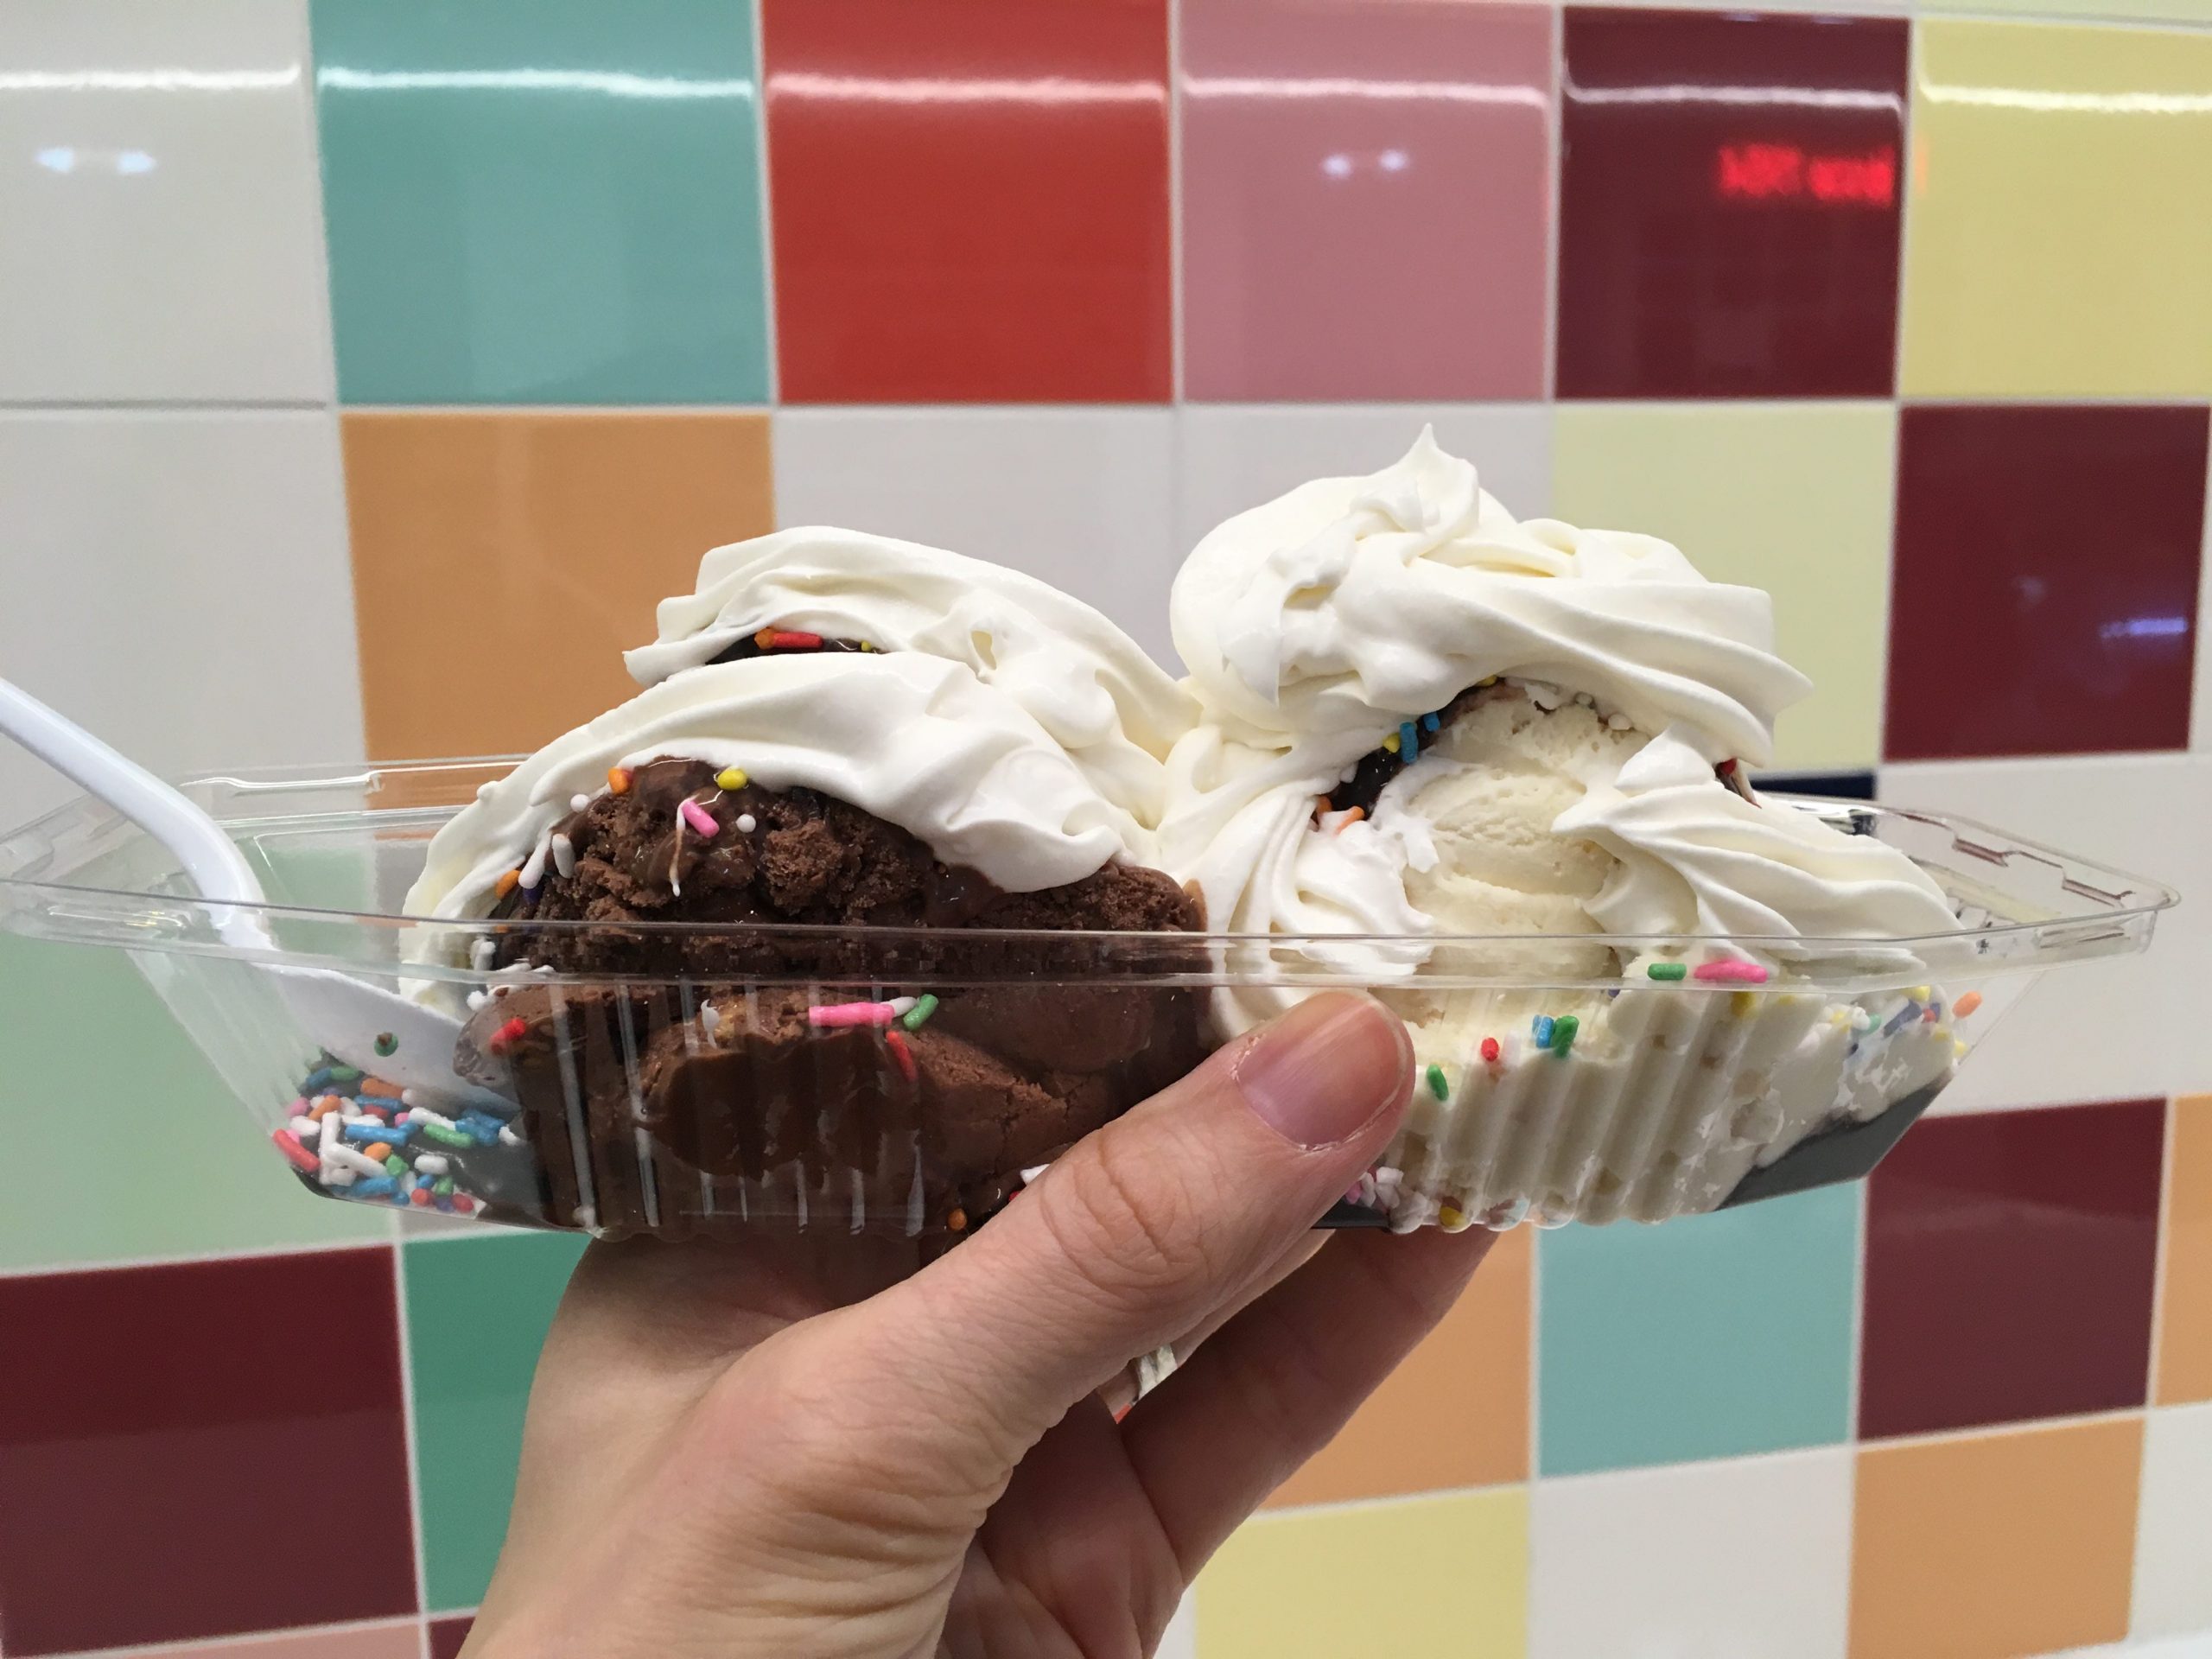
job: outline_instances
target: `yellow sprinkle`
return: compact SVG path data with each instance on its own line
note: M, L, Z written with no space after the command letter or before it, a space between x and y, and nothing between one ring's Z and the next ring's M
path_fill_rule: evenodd
M1967 1044L1962 1040L1954 1039L1955 1058L1963 1059L1969 1051Z
M1440 1207L1439 1216L1440 1225L1447 1230L1454 1230L1464 1226L1466 1218L1461 1211L1448 1204Z
M859 650L864 653L874 653L877 649L874 644L867 640L860 640L859 645Z
M1910 994L1913 1000L1924 1004L1929 1001L1932 996L1931 988L1928 984L1913 987Z
M1394 732L1383 740L1382 747L1387 751L1394 753L1399 752L1401 746L1401 738L1399 734Z
M718 787L726 791L733 791L745 787L747 782L747 774L742 768L728 767L716 773L715 780Z
M1735 1014L1740 1017L1749 1017L1756 1009L1760 1000L1757 994L1746 991L1738 991L1732 994L1732 1007Z

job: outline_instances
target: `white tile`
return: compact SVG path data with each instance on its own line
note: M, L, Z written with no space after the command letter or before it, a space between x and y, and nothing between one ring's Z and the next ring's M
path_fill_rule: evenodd
M1198 1659L1195 1594L1186 1592L1154 1655L1152 1659Z
M0 401L327 401L334 384L302 0L10 0L0 7Z
M2058 966L2026 988L1995 1024L1936 1109L1960 1110L2212 1090L2212 1020L2206 1018L2205 987L2212 982L2212 756L2175 754L1892 765L1881 768L1878 785L1884 802L1949 811L2175 887L2186 902L2161 918L2151 951L2139 958Z
M1846 1652L1851 1537L1852 1463L1847 1447L1816 1452L1538 1482L1531 1503L1530 1659L1826 1659Z
M0 413L0 671L158 771L360 758L363 749L357 651L335 415L321 411ZM66 798L71 788L12 746L0 742L0 825L10 826Z
M1218 522L1312 479L1376 472L1402 457L1425 423L1433 423L1443 448L1474 461L1482 485L1520 518L1541 517L1548 511L1551 488L1552 416L1548 406L1531 404L1472 405L1402 404L1368 406L1201 405L1179 411L1181 428L1178 543L1185 551Z
M1019 568L1058 585L1106 613L1147 648L1170 663L1166 613L1167 588L1178 556L1173 531L1173 415L1165 409L977 408L778 410L773 416L774 486L779 524L833 524L929 543Z
M2212 1626L2212 1404L2152 1411L2147 1427L2136 1550L2131 1634L2139 1638L2202 1632Z

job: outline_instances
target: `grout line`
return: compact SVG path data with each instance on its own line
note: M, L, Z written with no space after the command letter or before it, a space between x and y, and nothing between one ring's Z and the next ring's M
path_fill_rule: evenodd
M1563 3L1548 9L1551 79L1546 120L1546 159L1550 171L1546 232L1541 402L1548 409L1555 409L1557 399L1557 364L1560 304L1559 288L1560 261L1564 203L1565 7ZM1556 477L1556 436L1554 433L1554 482Z
M770 161L767 73L765 42L765 9L768 0L748 0L756 97L753 100L757 143L757 174L760 194L760 250L766 387L769 410L772 410L780 399L779 312L773 230L773 176Z
M1871 1180L1864 1177L1857 1182L1854 1228L1854 1287L1849 1345L1849 1371L1847 1380L1847 1411L1844 1444L1855 1447L1861 1439L1859 1430L1868 1274L1868 1257L1871 1237Z
M1166 0L1166 55L1167 191L1171 371L1169 393L1171 403L1179 407L1185 400L1185 315L1183 264L1183 111L1181 60L1181 0Z
M334 411L338 407L334 398L310 399L273 398L265 400L176 397L170 398L53 399L0 399L0 415L82 413L129 415L158 415L172 413L202 413L272 414Z
M2164 1304L2166 1300L2171 1219L2174 1194L2174 1166L2178 1149L2178 1109L2173 1097L2170 1095L2164 1104L2159 1201L2158 1213L2150 1337L2146 1358L2145 1400L2158 1404L2159 1369L2162 1357Z
M1530 1259L1528 1313L1529 1336L1527 1378L1528 1421L1525 1468L1527 1482L1533 1484L1540 1475L1541 1436L1539 1417L1541 1397L1541 1243L1543 1230L1535 1230L1529 1246Z
M194 1266L385 1248L389 1240L370 1236L345 1239L249 1246L235 1249L188 1252L174 1255L0 1266L0 1281Z
M327 196L321 141L320 104L309 0L299 0L296 41L302 67L302 95L304 99L308 155L315 188L311 210L315 271L320 283L328 397L322 407L336 408L339 401L334 286L330 251Z
M1858 1449L1867 1452L2059 1430L2110 1422L2147 1420L2148 1405L1929 1431L1866 1440L1858 1443Z
M405 1266L405 1245L395 1242L391 1249L403 1416L416 1615L423 1623L424 1645L427 1651L429 1619L426 1554L419 1462Z
M1274 1518L1300 1517L1359 1512L1409 1503L1474 1496L1529 1492L1535 1482L1523 1480L1405 1491L1262 1509L1248 1516L1245 1524L1265 1523Z

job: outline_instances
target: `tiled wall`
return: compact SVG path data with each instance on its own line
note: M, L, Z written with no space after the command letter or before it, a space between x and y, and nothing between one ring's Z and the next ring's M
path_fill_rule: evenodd
M2198 668L2212 351L2212 11L2205 0L2048 0L2094 18L1868 3L1853 17L1427 0L10 0L0 8L0 669L163 766L480 752L533 745L623 692L617 658L704 547L776 524L830 518L943 542L1030 568L1102 604L1164 652L1163 585L1182 549L1219 516L1315 473L1382 465L1428 419L1513 508L1662 532L1715 574L1773 588L1785 647L1821 686L1783 725L1781 762L2004 823L2212 896L2212 671ZM1873 1182L1657 1229L1513 1235L1433 1342L1207 1573L1170 1646L1209 1659L1357 1650L1409 1641L1450 1654L2006 1655L2212 1626L2212 921L2184 908L2147 960L2046 981ZM0 1654L237 1652L269 1659L386 1659L452 1651L495 1554L530 1368L573 1243L427 1230L298 1194L147 991L115 961L0 940ZM60 792L18 756L0 753L0 819L16 820Z

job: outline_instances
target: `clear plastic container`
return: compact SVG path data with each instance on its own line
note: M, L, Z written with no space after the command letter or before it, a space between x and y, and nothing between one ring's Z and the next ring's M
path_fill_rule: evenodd
M239 949L160 846L101 804L79 799L0 842L0 925L25 936L127 951L252 1114L300 1181L329 1197L596 1232L687 1236L768 1225L944 1234L977 1224L1061 1147L1193 1066L1211 1043L1217 999L1340 987L1371 989L1418 1022L1421 1082L1399 1139L1329 1217L1336 1224L1461 1226L1667 1218L1859 1176L1870 1170L2035 976L2055 965L2139 951L2174 894L2158 885L1946 817L1847 803L1767 798L1897 846L1944 886L1960 923L1940 937L1872 941L1613 939L1610 976L1544 972L1544 940L1519 938L1237 938L1188 934L623 924L622 945L639 962L677 942L713 947L713 972L616 976L452 965L528 953L532 935L600 927L593 923L428 923L397 913L431 836L512 760L209 776L182 786L231 833L264 883L268 950ZM1765 980L1715 964L1738 954L1779 964Z

